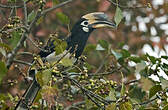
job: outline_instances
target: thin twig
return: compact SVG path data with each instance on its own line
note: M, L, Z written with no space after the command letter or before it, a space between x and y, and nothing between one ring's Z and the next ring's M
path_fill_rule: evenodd
M39 9L34 19L31 23L28 29L29 30L23 33L21 38L19 42L18 42L16 47L14 48L12 52L8 54L8 59L6 64L8 69L10 67L15 56L18 51L23 45L24 42L31 31L38 19L42 16L48 13L49 12L50 12L67 4L73 1L74 0L70 0L63 2L51 8L45 10L41 12Z
M97 102L90 96L92 95L87 93L89 92L86 92L86 91L78 82L73 79L70 80L76 85L76 86L80 88L85 95L94 103L99 107L101 108L101 105Z
M99 67L96 71L95 74L96 74L101 70L104 65L106 61L109 56L109 54L107 54L103 60Z
M13 50L12 52L8 54L8 59L6 64L8 69L10 67L15 56L18 51L23 45L23 44L31 30L34 25L38 19L40 14L40 11L38 11L34 19L31 23L28 29L28 31L25 31L22 35L20 40L17 44L17 45Z
M42 105L41 103L42 107L41 105L41 110L44 110L44 99L42 99Z
M10 67L15 56L18 51L22 46L24 41L26 40L27 34L28 33L24 32L21 37L20 41L18 42L16 47L13 49L12 53L9 53L7 57L8 57L7 63L6 64L8 69Z
M8 9L17 8L21 8L25 5L21 4L23 5L6 5L0 4L0 8L10 8ZM30 2L32 0L28 0L25 2L26 4Z
M132 80L128 82L124 83L124 85L129 85L129 84L138 82L140 80L135 80L137 79L133 80ZM115 88L118 89L122 87L122 85L120 85Z
M135 106L136 105L145 105L150 103L156 100L157 99L159 98L156 97L152 99L141 103L132 104Z
M97 102L95 102L97 101L93 99L90 95L91 94L88 94L84 91L83 91L86 96L94 103L100 108L101 108L104 110L104 106L103 109L102 106Z
M78 83L75 79L71 78L69 78L70 80L74 82L74 84L82 90L85 91L85 92L90 94L90 95L98 100L103 103L107 105L109 104L109 101L106 100L102 97L96 94L91 91L88 90ZM112 100L111 102L113 102Z
M0 11L1 16L2 14L2 19L6 21L8 21L3 11L1 9Z
M16 63L20 63L25 65L32 66L32 64L21 60L14 59L13 61Z
M25 29L23 30L28 31L28 29L24 26L21 26L17 27L3 31L3 29L0 30L1 33L6 33L11 32L18 29Z
M12 8L9 15L9 18L12 16L15 10L15 8Z
M100 73L95 73L97 74L93 73L89 73L88 76L100 76L113 74L113 73L118 71L121 70L122 67L119 67L119 68L112 70L114 71Z
M24 22L26 26L28 26L28 22L27 13L27 9L26 2L27 1L23 0L24 6Z
M16 55L29 55L33 56L33 53L27 52L20 52Z
M112 1L113 0L106 0L108 1L114 5L119 7L123 9L136 9L143 8L147 8L147 6L134 6L130 7L121 5Z
M46 50L40 47L29 37L27 39L37 48L41 51L46 52L51 52L48 50Z
M66 1L61 3L55 6L54 6L51 8L44 10L41 14L41 16L47 14L47 13L52 11L65 5L72 2L74 0L68 0Z

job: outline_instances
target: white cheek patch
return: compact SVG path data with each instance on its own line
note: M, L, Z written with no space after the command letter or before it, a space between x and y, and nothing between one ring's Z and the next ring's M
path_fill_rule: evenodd
M81 28L84 30L82 31L89 32L89 28L85 27Z

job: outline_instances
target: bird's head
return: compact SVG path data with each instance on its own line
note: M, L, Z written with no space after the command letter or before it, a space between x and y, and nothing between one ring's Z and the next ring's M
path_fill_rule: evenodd
M107 27L116 28L116 24L114 22L110 21L110 20L106 14L102 12L93 12L95 13L90 13L83 16L81 18L73 27L71 31L71 35L69 37L67 41L68 45L67 49L71 48L70 52L73 52L75 48L76 44L78 46L76 52L75 52L76 57L79 57L82 53L87 41L90 34L94 29Z
M109 19L107 15L103 12L93 12L95 13L90 13L83 16L81 18L74 26L72 30L72 33L74 29L75 30L77 31L77 29L84 32L88 33L93 31L94 29L107 27L116 28L116 24Z

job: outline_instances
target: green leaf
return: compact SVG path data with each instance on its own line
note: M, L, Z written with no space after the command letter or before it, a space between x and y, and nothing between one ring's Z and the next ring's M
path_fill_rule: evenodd
M107 41L103 40L99 40L98 43L99 44L105 49L108 50L109 44Z
M70 87L71 89L71 93L74 94L75 94L80 90L76 87L71 85Z
M112 100L116 100L115 93L115 89L113 88L112 87L109 93L109 99Z
M121 92L121 96L124 96L125 94L126 88L124 82L122 82L121 90L120 94ZM123 73L121 73L122 79L124 79Z
M88 53L93 51L96 50L96 45L92 44L89 44L85 47L84 52L84 53Z
M49 81L51 78L51 72L52 74L51 69L47 69L37 72L36 77L37 81L40 85L41 86L47 85Z
M168 110L168 104L166 104L163 108L163 110Z
M146 65L147 64L143 61L140 62L142 63L137 63L135 72L138 73L142 70L145 69Z
M45 86L42 86L41 93L42 97L47 99L48 97L48 100L52 100L53 97L54 99L54 95L56 98L58 95L58 90L57 89L47 85L43 85Z
M2 80L6 74L8 70L6 67L4 62L0 61L0 85Z
M38 20L37 19L36 26L37 26L41 23L42 23L44 19L42 15Z
M149 91L150 89L151 88L155 85L154 84L149 78L144 78L146 77L141 76L140 82L141 84L141 88L145 91ZM147 87L147 85L148 85L148 86Z
M121 21L123 18L122 10L117 6L114 18L116 24L118 27L118 25Z
M12 51L11 50L10 46L4 43L1 43L0 41L0 47L1 47L8 51Z
M120 94L121 92L121 96L124 96L126 89L125 85L123 84L125 83L122 83L121 90Z
M85 68L86 66L87 70L90 70L96 67L92 65L86 62L85 61L84 66Z
M12 101L14 100L14 97L9 93L7 94L11 102Z
M161 56L161 58L166 59L168 59L168 56Z
M125 42L118 42L117 47L119 48L123 48L123 47L125 44Z
M143 88L141 88L136 85L131 85L129 89L129 96L133 99L137 99L135 100L141 102L144 97L146 93L146 92L141 89Z
M131 57L129 56L131 55L128 50L122 49L121 52L123 58Z
M8 98L8 96L6 94L2 93L1 92L0 97L1 102L3 100L7 100Z
M53 5L57 5L59 2L59 0L52 0L53 4Z
M119 110L133 110L133 108L131 104L129 103L131 102L123 102L119 104Z
M96 50L101 51L106 49L104 48L99 44L97 44L96 49Z
M86 97L85 98L86 110L93 110L89 108L91 108L95 105L94 104L91 100ZM94 110L95 110L95 109L94 108Z
M166 80L162 77L158 78L160 79L162 88L163 90L168 87L168 80Z
M7 55L6 54L6 50L2 48L0 48L0 53L4 56L6 57Z
M158 92L162 90L162 89L161 85L157 85L153 86L151 89L150 87L149 94L149 98L150 98L156 94Z
M60 62L63 66L68 67L68 66L72 66L74 63L73 59L67 58L63 58Z
M148 68L149 67L145 67L144 69L139 72L141 76L145 77L146 79L148 76L148 71L149 73Z
M55 47L55 55L60 55L58 54L63 53L67 46L67 45L66 41L63 41L59 39L55 39L54 43Z
M59 13L56 13L56 17L64 24L69 24L70 20L69 20L68 16L67 16L61 12L57 12Z
M13 31L12 33L12 37L9 41L10 46L11 48L15 48L21 37L21 31Z
M122 58L122 54L117 52L113 50L111 50L112 54L114 55L117 60L121 58Z
M113 103L109 105L106 107L106 110L116 110L116 103Z
M130 60L136 63L140 63L141 62L141 58L140 57L132 56L128 58L130 59L128 60Z
M164 63L161 65L161 69L167 74L168 74L168 64Z
M35 19L36 13L34 10L28 15L28 22L29 22L33 21L34 17Z
M153 57L155 56L149 56L151 55L147 54L146 55L150 60L153 64L156 64L157 58Z

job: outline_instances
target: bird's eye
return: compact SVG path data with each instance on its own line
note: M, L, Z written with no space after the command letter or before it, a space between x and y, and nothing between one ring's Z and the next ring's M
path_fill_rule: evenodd
M84 25L88 25L88 22L86 21L85 20Z
M86 26L88 25L88 21L83 21L81 24L81 25Z

